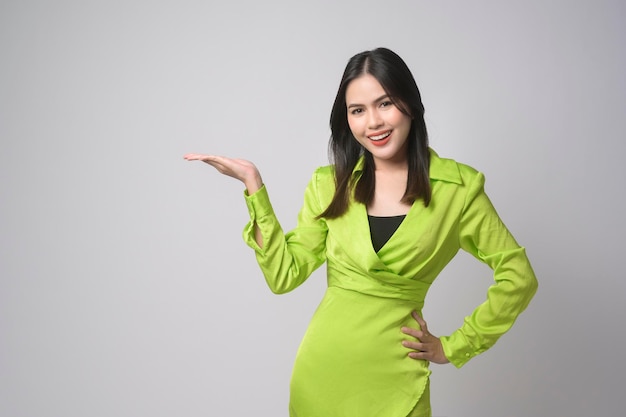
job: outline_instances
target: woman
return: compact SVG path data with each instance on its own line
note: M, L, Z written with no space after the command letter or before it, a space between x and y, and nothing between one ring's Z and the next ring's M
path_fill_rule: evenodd
M429 147L420 94L411 72L400 57L388 49L380 48L355 55L348 62L332 109L330 147L333 164L316 170L308 186L296 228L285 235L273 212L266 189L257 168L249 161L209 155L187 154L185 159L205 161L222 173L243 181L251 219L244 231L244 240L255 250L257 259L271 290L280 294L296 288L319 266L327 262L328 289L314 315L298 351L291 380L290 415L300 417L431 416L428 385L429 363L449 363L459 367L494 344L528 305L537 288L536 278L525 254L500 219L483 190L484 176L470 167L439 156ZM430 333L421 313L427 289L444 267L461 248L494 269L494 283L489 289L486 301L465 318L463 326L448 336L437 337Z

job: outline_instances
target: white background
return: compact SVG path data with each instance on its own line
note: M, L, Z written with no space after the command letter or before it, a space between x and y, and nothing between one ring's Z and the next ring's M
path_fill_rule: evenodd
M488 192L506 224L528 252L540 281L539 293L514 327L495 347L460 368L433 365L432 400L435 417L621 416L626 370L622 356L626 293L623 244L625 203L626 5L621 0L431 1L64 1L2 0L0 12L0 415L9 417L158 416L286 416L291 367L299 341L326 285L323 267L294 293L276 297L267 289L253 255L240 238L247 216L242 185L200 163L184 162L182 155L189 152L215 153L252 159L260 168L285 230L294 226L306 183L315 167L326 164L329 113L347 59L363 50L385 45L400 54L410 66L422 91L432 146L441 155L472 165L486 174ZM424 311L433 334L450 334L483 298L491 277L488 269L462 252L433 286Z

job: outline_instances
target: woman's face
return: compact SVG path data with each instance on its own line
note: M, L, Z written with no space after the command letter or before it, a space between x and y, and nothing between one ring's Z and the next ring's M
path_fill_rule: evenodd
M348 123L353 135L360 144L372 154L377 167L381 164L403 162L407 160L408 135L411 127L411 118L399 110L393 103L379 82L371 74L365 74L350 82L346 90L346 102Z

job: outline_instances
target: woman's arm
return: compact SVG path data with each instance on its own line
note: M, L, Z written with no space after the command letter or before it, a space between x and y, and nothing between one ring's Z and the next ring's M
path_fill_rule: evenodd
M489 287L486 300L465 318L463 325L449 336L440 337L446 357L457 367L460 367L473 357L493 346L500 337L509 330L519 316L529 304L537 289L537 280L523 247L519 245L504 224L484 191L484 175L475 172L469 180L467 196L460 221L459 240L461 248L489 266L493 271L494 283Z
M244 229L243 238L247 245L254 249L257 261L271 290L275 293L283 293L293 290L305 281L315 269L325 261L325 251L327 228L326 221L317 217L322 211L317 188L317 171L307 187L303 206L298 216L298 225L286 235L283 231L271 205L267 190L255 165L249 161L209 155L187 154L185 160L200 160L216 168L220 173L240 180L246 187L245 199L251 219Z

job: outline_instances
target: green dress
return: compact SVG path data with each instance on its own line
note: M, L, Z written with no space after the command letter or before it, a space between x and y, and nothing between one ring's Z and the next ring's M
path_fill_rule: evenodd
M410 415L430 415L427 391L430 372L427 361L410 359L401 343L406 337L400 330L402 326L418 327L410 315L413 310L421 312L427 291L435 278L461 248L493 268L494 283L488 290L487 300L466 317L461 328L441 339L445 354L453 365L460 367L473 357L491 347L513 324L518 315L526 308L537 288L537 281L523 248L518 244L502 222L485 193L483 175L472 168L449 159L440 158L431 150L430 175L433 199L427 208L420 199L413 204L401 225L377 254L372 247L365 205L353 201L344 216L329 220L316 218L330 203L335 187L332 166L317 168L307 187L296 227L285 235L275 215L265 187L245 197L251 219L243 233L245 242L255 250L257 260L271 290L277 294L291 291L307 279L314 270L326 262L328 288L311 321L299 348L292 373L289 408L291 417L404 417ZM254 240L254 223L261 229L264 245L261 249ZM360 176L362 160L353 173Z

